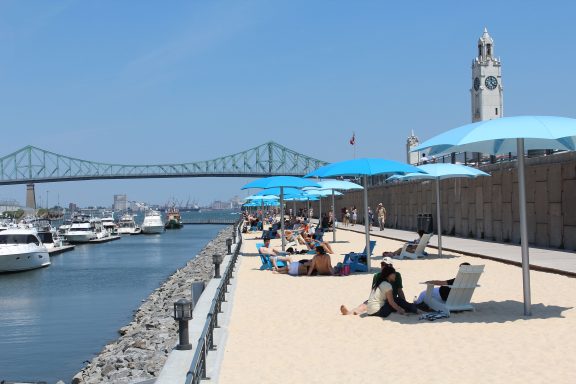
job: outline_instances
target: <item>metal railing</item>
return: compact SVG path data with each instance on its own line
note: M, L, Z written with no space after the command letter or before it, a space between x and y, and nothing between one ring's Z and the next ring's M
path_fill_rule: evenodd
M225 298L230 280L233 276L233 270L237 261L242 243L241 228L242 220L238 220L234 225L234 231L236 231L236 247L233 253L227 269L226 270L217 289L207 316L203 330L198 340L197 345L192 362L186 376L185 384L196 384L203 380L209 379L207 376L206 364L209 351L215 351L217 346L214 343L214 329L219 328L218 321L218 314L222 312L221 307L222 302L225 302Z

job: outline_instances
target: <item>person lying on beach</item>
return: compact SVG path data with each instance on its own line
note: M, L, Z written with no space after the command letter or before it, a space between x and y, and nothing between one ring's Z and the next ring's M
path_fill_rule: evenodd
M401 299L405 301L405 295L403 290L402 279L400 272L395 272L396 275L394 281L391 283L393 292L393 297L395 301ZM367 301L364 301L363 303L349 311L345 305L341 305L340 310L343 315L360 315L366 312L367 308ZM389 257L384 257L381 263L381 271L373 275L372 285L374 285L379 278L383 269L387 267L393 267L392 263L392 259Z
M419 237L416 239L412 241L408 242L408 245L406 251L411 253L415 252L420 240L425 233L426 232L422 230L418 230L417 232ZM384 254L383 255L391 257L395 256L399 256L402 252L403 247L402 247L400 248L399 248L393 252L384 252Z
M282 274L288 274L292 276L298 276L307 275L310 265L310 260L304 259L297 262L292 262L287 266L278 268L275 272Z
M273 266L273 270L278 269L277 264L278 260L285 262L288 264L293 260L288 256L282 255L279 250L270 246L270 238L264 238L264 246L260 247L259 252L262 254L268 255Z
M383 268L380 275L373 284L371 293L367 302L367 306L366 313L370 316L388 317L392 312L396 312L402 315L406 315L406 312L417 313L417 308L415 304L409 303L399 297L395 298L394 299L392 285L396 278L396 272L394 268L388 265L387 267Z
M437 285L439 287L434 287L432 291L432 297L437 300L444 302L446 301L448 297L451 290L450 286L455 282L455 278L445 280L429 280L424 283L429 284ZM425 305L424 300L427 290L423 290L419 295L414 304L418 305L420 309L426 310L427 305ZM470 263L464 262L458 266L470 265Z
M316 253L310 262L307 274L308 276L317 275L334 275L335 273L331 263L330 255L327 254L325 248L321 246L316 246Z

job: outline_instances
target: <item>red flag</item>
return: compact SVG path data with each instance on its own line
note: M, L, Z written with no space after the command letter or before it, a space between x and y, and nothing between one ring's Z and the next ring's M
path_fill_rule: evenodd
M355 145L355 133L353 133L353 135L351 139L350 138L349 142L351 145Z

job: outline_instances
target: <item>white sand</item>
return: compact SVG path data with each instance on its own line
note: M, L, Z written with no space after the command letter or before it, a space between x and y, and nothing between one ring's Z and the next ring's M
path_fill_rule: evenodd
M417 282L433 279L448 279L454 277L460 263L465 261L486 266L472 300L477 312L455 313L451 318L433 321L418 320L418 315L404 316L393 314L385 319L374 317L344 316L339 313L340 304L345 304L350 308L359 304L368 297L373 274L356 274L345 277L295 277L257 270L261 264L256 252L254 235L246 234L244 245L244 255L239 272L229 335L220 376L221 383L436 383L576 383L576 288L576 279L540 272L531 272L533 313L531 318L523 317L521 268L478 258L446 254L443 258L395 261L394 266L402 274L406 296L409 301L425 287ZM334 244L333 266L343 259L342 253L363 250L364 235L340 230L337 239L349 242ZM375 255L402 246L399 242L374 237L377 241ZM380 265L380 257L372 262L374 269ZM273 246L279 246L279 240L273 240Z

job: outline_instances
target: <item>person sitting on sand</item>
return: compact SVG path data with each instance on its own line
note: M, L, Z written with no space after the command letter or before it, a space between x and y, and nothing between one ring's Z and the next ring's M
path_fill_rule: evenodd
M264 238L264 245L259 249L259 253L268 255L273 266L273 270L278 269L277 264L278 260L285 262L288 264L292 262L291 258L287 256L281 255L281 252L277 249L271 247L270 242L270 238Z
M432 297L437 300L444 302L446 301L451 290L450 286L455 282L455 278L447 280L429 280L424 283L429 284L437 285L439 287L434 287L432 291ZM428 309L424 302L424 298L426 297L427 290L423 290L419 295L414 304L418 305L420 309L426 310ZM470 263L464 262L458 266L470 265Z
M331 258L326 252L325 248L321 246L316 246L316 253L310 262L307 275L309 276L316 275L334 275L334 270L331 263Z
M382 271L380 275L373 284L371 293L367 303L367 308L366 313L370 316L388 317L392 312L396 312L402 315L406 314L406 312L417 313L417 308L415 304L409 303L398 297L395 299L393 295L392 283L396 280L396 272L394 268L390 266L386 266Z
M400 272L395 272L396 275L394 281L391 283L393 292L393 297L396 302L400 299L405 301L405 295L403 290L402 279ZM341 305L340 310L343 315L360 315L366 312L367 308L367 301L364 301L364 303L349 311L345 305ZM393 267L392 263L392 259L389 257L384 257L381 263L381 271L373 275L372 285L374 285L379 278L383 269L387 267Z

